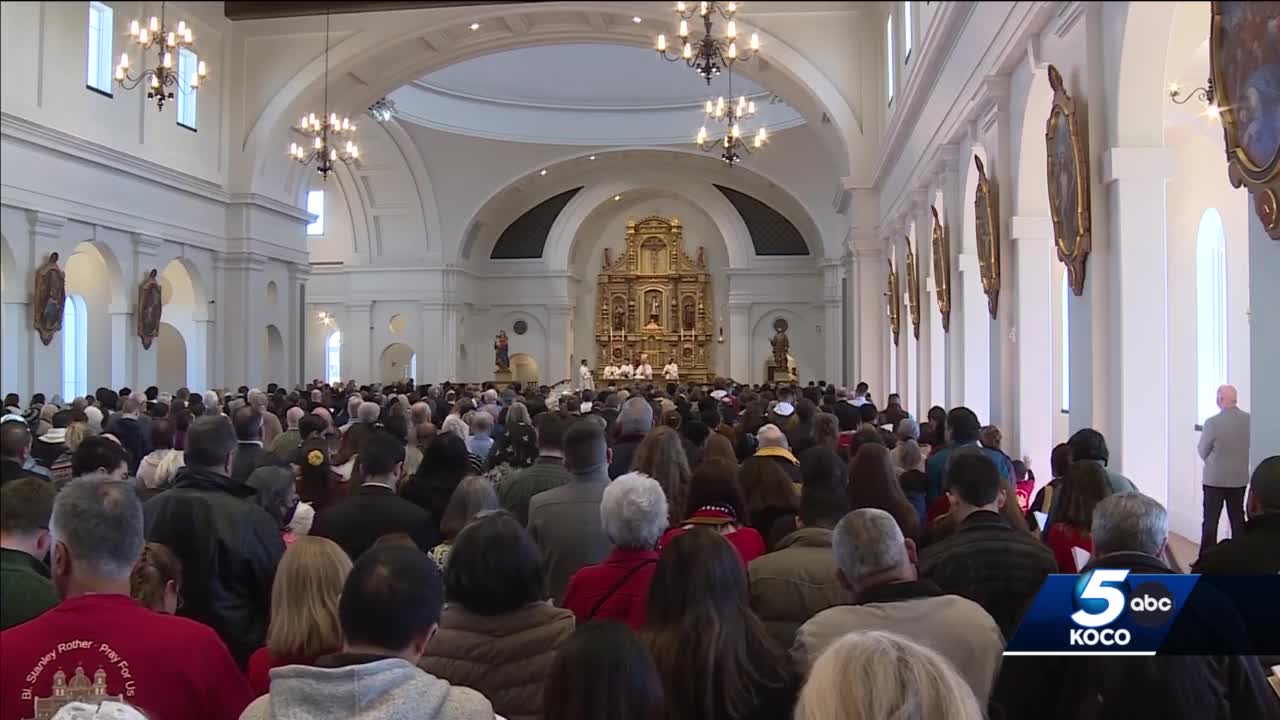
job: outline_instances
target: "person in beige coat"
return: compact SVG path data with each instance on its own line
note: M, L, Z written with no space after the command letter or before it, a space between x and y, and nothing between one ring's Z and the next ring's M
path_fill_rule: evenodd
M420 660L420 667L436 677L477 690L493 703L494 712L510 720L541 720L544 686L557 648L572 635L576 623L572 612L545 602L542 553L519 522L505 510L480 514L456 537L445 572L445 590L449 602L442 613L439 630L431 642L431 652Z
M836 606L820 612L800 627L791 653L800 673L807 674L823 650L840 638L852 632L885 631L896 633L929 648L951 662L973 691L980 705L985 706L1000 666L1005 641L994 619L978 604L958 596L944 594L934 583L918 578L914 563L915 543L904 538L896 520L882 509L864 508L848 513L833 530L833 548L840 580L852 594L853 604Z

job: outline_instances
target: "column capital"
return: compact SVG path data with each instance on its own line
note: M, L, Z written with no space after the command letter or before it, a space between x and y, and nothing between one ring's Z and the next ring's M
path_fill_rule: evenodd
M133 237L135 253L141 257L153 257L157 254L164 240L158 237L142 233L134 233Z
M1170 150L1165 147L1114 147L1103 152L1102 179L1106 185L1119 180L1162 181L1172 178L1176 171L1176 163Z
M883 248L866 248L860 247L853 250L853 256L856 262L876 262L884 259L885 254Z
M41 239L57 238L60 234L67 221L66 217L40 211L30 210L26 214L32 234Z
M311 266L299 263L289 263L287 267L288 277L291 282L307 282L311 274Z
M216 269L231 270L261 271L265 268L267 260L266 256L252 252L231 252L215 255L214 264Z
M373 301L348 301L343 304L343 307L349 312L355 313L362 312L366 313L371 312Z

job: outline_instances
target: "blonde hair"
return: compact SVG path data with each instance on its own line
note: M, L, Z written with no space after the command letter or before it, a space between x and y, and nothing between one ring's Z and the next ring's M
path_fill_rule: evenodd
M983 720L983 713L971 689L947 660L934 651L893 633L873 631L848 634L832 644L818 659L799 697L794 716L796 720Z
M346 553L333 541L315 536L304 536L298 538L286 551L278 567L272 588L270 624L266 640L267 648L277 660L308 660L341 649L342 639L338 616L338 604L343 585L352 567L352 562Z
M87 422L79 421L81 422L72 422L67 428L64 441L69 451L74 452L85 439L96 434Z

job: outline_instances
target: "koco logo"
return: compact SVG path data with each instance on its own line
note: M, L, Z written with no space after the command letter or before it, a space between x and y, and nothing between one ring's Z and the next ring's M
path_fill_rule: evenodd
M1073 604L1076 609L1069 618L1077 627L1069 630L1069 644L1075 646L1125 646L1131 641L1129 629L1107 627L1121 618L1127 610L1134 622L1145 627L1157 627L1168 622L1173 617L1174 603L1172 593L1161 583L1148 580L1130 591L1127 581L1129 570L1113 569L1098 569L1079 577L1073 597Z

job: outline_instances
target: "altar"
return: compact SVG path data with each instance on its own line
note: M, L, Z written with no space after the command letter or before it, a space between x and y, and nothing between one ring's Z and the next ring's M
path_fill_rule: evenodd
M672 357L679 364L681 380L703 381L711 378L712 346L714 339L712 298L709 275L701 247L693 260L685 251L683 231L678 219L649 216L637 221L628 220L623 254L615 261L606 247L597 286L598 304L595 333L596 349L595 375L601 380L605 365L639 364L643 358L655 368L655 381L661 382L660 370Z

